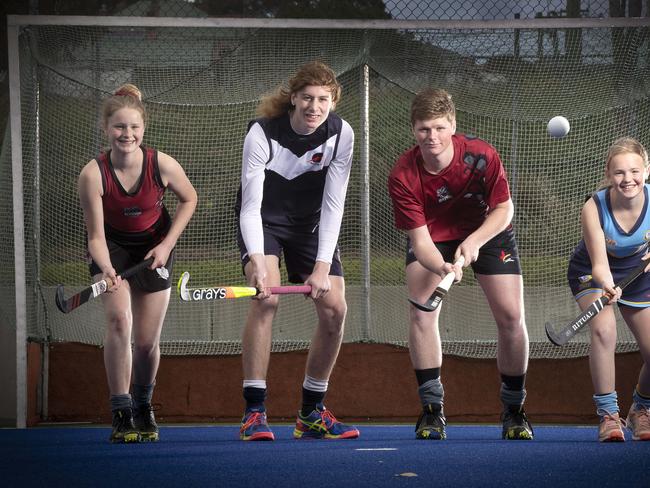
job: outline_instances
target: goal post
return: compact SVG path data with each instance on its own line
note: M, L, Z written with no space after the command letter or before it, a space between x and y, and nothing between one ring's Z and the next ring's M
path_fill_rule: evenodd
M285 80L301 64L317 57L333 67L344 88L337 112L354 127L357 143L340 239L348 305L345 341L407 345L408 305L404 280L405 237L394 229L385 180L397 157L414 143L408 124L412 94L426 86L443 86L453 95L458 111L458 131L474 134L497 146L508 172L515 206L514 222L524 269L526 317L531 343L531 357L585 356L589 339L582 334L568 348L556 349L545 340L544 320L574 316L576 309L565 280L568 256L580 238L579 215L581 204L601 180L606 148L619 136L628 135L650 144L648 19L523 19L491 21L444 21L252 19L204 19L100 17L8 16L10 57L11 155L3 151L2 174L12 174L11 191L0 194L0 222L13 231L3 242L0 261L16 273L4 284L15 292L13 307L3 297L0 310L15 310L17 351L26 339L102 344L103 316L100 304L94 302L68 315L57 313L53 294L59 281L72 291L88 285L89 277L84 258L84 226L76 192L78 171L106 145L98 125L100 101L124 82L135 83L142 91L150 119L144 142L177 158L200 194L198 209L177 247L175 278L187 269L196 285L244 283L235 240L234 200L239 180L243 137L259 99ZM248 303L183 303L172 296L160 344L164 354L233 354L241 351L240 336ZM444 353L475 357L495 357L497 328L471 272L446 300L440 316ZM309 302L295 297L284 297L274 325L273 351L284 351L308 346L316 319ZM552 141L546 133L546 122L554 115L567 116L573 128L566 138ZM624 326L620 326L618 351L635 350L635 341ZM615 41L625 32L625 48Z

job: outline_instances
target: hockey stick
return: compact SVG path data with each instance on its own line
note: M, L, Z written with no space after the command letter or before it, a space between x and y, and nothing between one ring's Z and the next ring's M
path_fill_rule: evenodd
M183 302L209 300L232 299L247 297L254 297L261 293L257 288L248 286L221 286L201 288L188 288L187 285L191 274L187 271L182 273L177 285L179 296ZM272 294L310 294L312 289L311 285L298 285L296 286L281 286L268 288Z
M566 344L571 339L596 315L601 312L610 299L609 295L603 295L595 301L577 317L557 332L550 322L545 322L545 329L548 339L557 346L561 346ZM640 265L635 268L626 276L622 280L614 285L618 287L622 290L639 276L644 273L645 268L650 264L648 261L643 261Z
M409 302L418 309L427 312L432 312L436 310L448 292L449 289L453 283L455 278L455 272L450 272L442 279L431 296L427 299L425 303L421 304L413 299L409 298ZM458 259L455 264L463 267L464 261L464 257L461 255Z
M66 300L64 290L64 285L60 284L57 286L55 300L57 307L64 313L68 313L77 308L91 299L105 293L112 284L109 280L101 280L84 289ZM141 270L149 267L155 258L151 257L125 270L120 274L121 278L125 279L134 275ZM168 273L166 268L158 268L158 272L161 278L167 279L164 275Z

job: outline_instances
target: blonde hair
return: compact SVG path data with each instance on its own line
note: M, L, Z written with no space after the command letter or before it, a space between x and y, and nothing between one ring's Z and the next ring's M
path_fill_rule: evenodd
M341 87L334 72L330 67L319 61L313 61L305 64L290 78L286 84L277 88L275 92L263 98L256 110L258 116L273 118L277 117L287 112L292 109L291 96L309 85L325 87L330 90L333 104L336 104L341 95Z
M615 141L609 148L606 154L606 158L605 173L609 170L610 163L614 157L623 154L629 154L629 153L638 155L642 158L644 167L646 170L649 166L648 154L642 143L631 137L621 137ZM597 189L600 190L607 188L611 186L609 180L606 175Z
M414 125L416 121L422 121L445 117L451 122L455 121L456 113L455 106L449 93L445 89L426 88L417 93L411 104L411 124Z
M102 106L102 126L106 127L108 123L108 119L117 111L123 108L131 108L139 111L145 124L146 124L146 112L142 100L142 95L140 91L135 85L127 83L119 87L113 94L113 95L105 99Z

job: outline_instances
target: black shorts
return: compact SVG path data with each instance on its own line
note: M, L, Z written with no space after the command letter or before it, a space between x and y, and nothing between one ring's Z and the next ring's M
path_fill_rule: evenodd
M591 274L592 268L591 262L587 250L583 248L578 252L574 252L570 259L567 274L569 285L576 300L588 294L594 294L594 300L602 294L602 286L594 280ZM650 307L650 273L644 273L629 284L622 292L621 296L616 303L621 307L626 305L631 307L644 308ZM641 263L641 254L635 254L630 256L619 258L608 256L608 263L615 283L619 282Z
M118 275L123 271L141 262L146 254L153 246L152 244L133 246L121 246L107 238L108 251L109 250L111 262ZM172 250L165 266L169 273L167 279L163 279L156 270L145 269L140 271L133 276L127 279L130 285L138 287L141 290L147 292L155 292L171 288L174 256L174 250ZM101 270L91 258L89 268L91 276L102 273Z
M303 283L312 274L315 264L318 251L318 228L299 228L280 226L272 226L265 224L263 228L264 236L264 254L277 256L281 260L283 255L285 259L289 283ZM343 269L340 259L338 244L333 253L329 276L343 276ZM250 261L246 247L239 229L237 239L240 252L242 268Z
M506 274L522 274L519 256L513 229L509 227L484 244L480 249L478 259L471 266L475 274L491 275ZM457 248L463 240L454 240L452 241L438 242L434 243L446 262L453 262L454 255ZM410 241L407 237L406 265L407 265L417 260L413 252Z

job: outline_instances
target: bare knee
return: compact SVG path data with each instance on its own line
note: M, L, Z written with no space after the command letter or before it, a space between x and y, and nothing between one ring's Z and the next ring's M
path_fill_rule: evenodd
M326 332L331 335L340 336L343 334L345 318L347 313L347 305L345 301L341 301L341 302L322 308L319 313L319 326Z
M593 345L598 344L604 347L615 347L616 337L616 331L615 326L610 326L609 324L606 326L598 326L594 327L594 323L591 328L591 340Z
M410 307L410 326L412 331L418 332L422 333L431 329L439 312L438 311L432 312L426 312L418 310L413 307Z
M272 327L272 322L278 308L279 301L277 296L273 296L264 300L253 300L247 316L247 327L252 327L261 328Z
M500 333L505 334L509 336L515 336L523 334L525 331L525 324L524 319L522 314L517 312L509 312L504 314L497 319L497 323Z
M107 332L114 336L115 336L129 340L131 332L131 313L127 310L111 310L107 317Z
M254 300L253 305L250 309L250 315L253 317L257 317L263 319L268 318L272 319L275 315L277 311L279 303L279 298L276 296L272 296L268 298L263 300Z
M144 341L142 342L136 342L133 347L134 356L139 357L148 357L152 356L156 353L158 349L159 343L158 341Z

